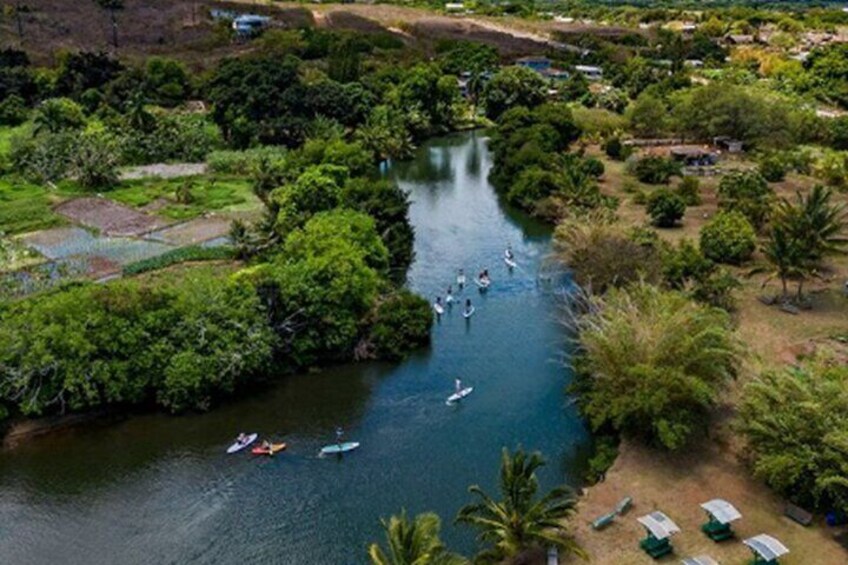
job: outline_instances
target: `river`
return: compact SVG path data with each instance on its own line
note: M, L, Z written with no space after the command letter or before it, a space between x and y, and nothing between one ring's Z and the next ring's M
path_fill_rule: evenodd
M476 547L474 531L451 524L458 509L470 500L466 487L474 483L495 491L501 446L541 450L550 463L539 474L545 488L563 482L578 484L591 439L563 391L570 377L561 364L563 337L555 319L556 299L548 286L538 282L537 272L550 247L550 230L503 206L486 180L492 162L483 133L470 132L437 139L421 147L413 161L391 165L386 172L412 193L411 217L416 230L416 260L409 273L410 288L431 299L453 281L459 266L471 274L487 266L494 281L486 296L468 287L460 298L472 297L477 312L467 323L456 307L434 325L432 347L399 364L353 364L285 378L265 392L222 406L207 414L177 417L153 414L88 425L40 438L0 455L0 564L108 564L227 563L364 564L368 542L382 538L378 519L407 508L410 514L432 509L443 517L443 538L452 549L472 555ZM243 429L289 442L289 451L269 460L223 453L233 436ZM340 460L316 458L320 446L331 442L335 425L344 426L347 440L361 442L361 448ZM458 375L476 390L460 407L444 405ZM520 267L510 274L501 258L506 244L511 244Z

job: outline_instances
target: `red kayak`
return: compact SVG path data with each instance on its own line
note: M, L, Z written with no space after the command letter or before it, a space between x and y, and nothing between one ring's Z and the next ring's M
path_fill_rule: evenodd
M281 451L285 450L287 446L286 443L280 443L276 444L271 444L271 448L261 447L263 446L254 447L251 451L252 454L257 455L273 455Z

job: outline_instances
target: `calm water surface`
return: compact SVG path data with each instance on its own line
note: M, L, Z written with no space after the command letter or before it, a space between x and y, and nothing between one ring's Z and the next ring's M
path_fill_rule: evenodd
M539 267L549 249L550 231L501 205L486 179L492 162L482 133L469 133L436 140L421 148L415 161L394 165L386 172L412 193L417 259L408 276L411 289L432 298L454 280L458 266L471 274L487 266L495 283L485 296L466 288L478 311L467 324L457 307L433 327L433 347L398 365L358 364L286 378L265 393L217 409L211 414L182 417L147 415L112 424L93 425L39 439L12 452L0 453L0 564L273 563L334 564L363 563L368 542L381 537L378 519L405 507L412 513L433 509L444 518L444 539L454 549L471 554L475 548L473 531L450 525L457 510L468 501L467 486L474 483L494 489L501 445L540 449L550 460L541 477L546 487L562 481L577 483L590 438L562 390L570 377L558 362L564 338L554 319L556 300L549 288L536 282ZM255 431L289 442L289 451L272 459L257 459L245 454L226 456L224 450L238 430ZM349 440L362 442L362 448L341 460L316 458L319 448L331 439L335 425L344 425ZM476 390L461 407L444 405L457 375ZM521 268L509 274L502 260L503 248L511 243Z

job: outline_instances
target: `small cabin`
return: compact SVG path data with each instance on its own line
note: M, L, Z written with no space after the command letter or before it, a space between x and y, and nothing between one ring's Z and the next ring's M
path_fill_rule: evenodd
M244 14L233 19L232 27L236 34L243 37L256 35L262 31L270 22L272 18L254 14Z
M682 163L687 167L697 167L712 166L716 164L716 155L712 152L700 147L690 146L677 146L669 148L669 155L674 160Z
M576 65L575 70L585 76L585 78L591 81L597 81L603 79L603 70L601 67L588 65Z
M728 136L722 136L714 138L713 143L716 146L725 150L729 153L741 153L744 149L744 142L731 138Z

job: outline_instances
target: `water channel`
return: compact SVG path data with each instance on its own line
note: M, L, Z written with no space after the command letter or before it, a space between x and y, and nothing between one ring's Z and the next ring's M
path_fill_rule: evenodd
M454 281L456 269L463 266L469 275L488 267L494 282L485 296L468 287L459 298L471 297L477 312L467 323L457 306L434 325L432 347L399 364L352 364L285 378L269 390L218 408L208 414L177 417L153 414L86 426L40 438L9 452L0 452L0 564L108 564L225 563L364 564L368 542L382 538L378 519L406 508L412 513L433 509L443 517L443 538L452 549L471 555L476 549L474 531L451 525L457 510L470 500L466 489L472 482L494 491L502 445L541 450L550 462L540 475L546 488L561 482L578 483L590 439L563 390L570 377L562 365L563 334L555 319L556 296L536 275L550 247L551 230L504 206L486 180L492 162L483 132L470 132L436 139L422 147L413 161L391 165L386 172L412 193L417 257L408 276L410 288L431 299ZM245 454L226 456L224 450L238 430L253 431L289 442L289 450L276 458L257 459ZM348 440L361 442L363 447L341 460L317 458L318 448L332 440L335 425L345 426ZM460 406L444 405L456 375L476 391ZM510 273L501 259L509 243L520 266Z

